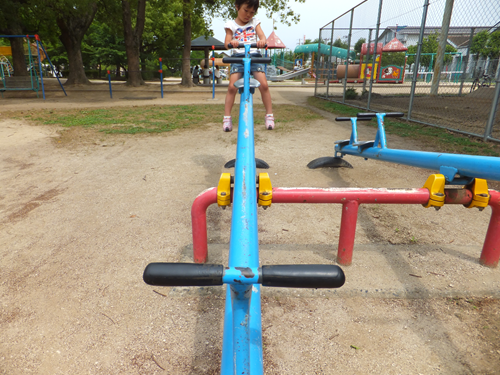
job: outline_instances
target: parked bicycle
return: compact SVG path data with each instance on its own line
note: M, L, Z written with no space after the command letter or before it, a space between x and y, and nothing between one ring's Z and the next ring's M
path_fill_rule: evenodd
M471 87L470 92L472 92L477 89L481 87L490 87L491 85L492 80L490 76L487 74L482 74L482 78L476 77L474 80Z

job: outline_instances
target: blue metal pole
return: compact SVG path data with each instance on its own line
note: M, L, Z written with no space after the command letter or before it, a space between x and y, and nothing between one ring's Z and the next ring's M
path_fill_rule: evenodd
M112 98L112 87L111 83L110 70L107 70L108 78L109 87L110 95L111 100Z
M250 45L245 45L244 72L244 86L241 96L233 196L233 205L229 260L229 267L248 267L257 268L259 264L257 222L257 198L255 182L256 174L254 140L253 99L250 93L250 67L251 61L249 57ZM229 301L226 301L226 319L232 317L232 328L225 323L223 347L222 374L236 373L240 374L245 373L263 374L261 339L261 329L260 290L259 286L239 286L231 285L230 290L226 294ZM233 360L229 370L229 358Z
M230 285L226 285L226 291L225 312L224 319L223 342L222 350L221 369L221 375L230 375L234 374L233 367L233 315L232 306L231 289Z
M162 58L159 58L160 66L160 75L161 91L161 97L162 99L164 95L163 92L163 77L162 62Z
M213 92L212 99L214 99L215 95L215 55L214 46L212 46L212 59L213 67L212 65L213 80L212 78L213 86Z
M66 97L67 95L67 94L59 78L58 74L57 74L53 65L50 59L48 54L45 49L40 39L39 38L40 47L41 45L43 52L44 50L45 55L48 60L52 70L54 73L65 95Z
M41 59L41 57L39 49L38 36L36 36L35 38L37 49L38 61L40 76L41 80L42 92L44 101L45 99L45 93L44 88L43 75ZM28 41L28 47L30 50L31 52L31 47L29 44L29 38Z

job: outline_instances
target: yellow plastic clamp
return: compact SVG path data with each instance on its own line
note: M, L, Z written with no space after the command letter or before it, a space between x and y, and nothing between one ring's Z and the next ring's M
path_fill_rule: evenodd
M473 198L470 204L467 208L477 207L481 210L485 208L489 204L490 195L488 189L487 181L483 179L475 178L473 182L465 187L471 190L473 194Z
M222 173L219 182L217 190L217 202L218 206L225 208L225 207L230 205L231 199L231 173Z
M445 179L444 175L440 174L432 174L428 178L423 187L428 189L430 194L428 203L422 205L427 208L434 207L438 209L444 205L445 199L444 186L445 188Z
M272 185L268 173L259 173L259 187L258 206L263 206L264 209L267 209L267 207L271 206L272 200Z

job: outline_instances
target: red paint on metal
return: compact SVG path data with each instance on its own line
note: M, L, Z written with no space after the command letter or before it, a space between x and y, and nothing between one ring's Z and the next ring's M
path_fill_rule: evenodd
M500 192L492 190L488 190L491 196L489 204L492 209L492 213L480 258L479 262L483 265L494 268L498 266L500 255Z
M337 189L291 188L274 188L272 203L338 203L343 204L349 201L356 200L359 204L363 203L374 204L423 204L428 202L429 198L429 191L423 188L419 189L365 189L349 188Z
M217 188L214 187L205 191L198 196L193 203L191 212L192 222L193 247L194 263L206 263L208 254L207 235L206 210L212 204L217 202Z
M350 200L343 204L342 211L339 242L337 257L338 263L342 265L350 265L352 262L352 258L356 228L359 203L355 200Z

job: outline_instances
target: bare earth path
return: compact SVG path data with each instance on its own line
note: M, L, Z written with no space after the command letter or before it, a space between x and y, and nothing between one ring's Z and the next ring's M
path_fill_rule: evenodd
M23 120L5 120L0 117L0 374L215 374L219 372L224 300L222 288L163 288L146 286L141 279L144 268L151 261L192 261L191 204L198 193L217 184L224 163L235 156L236 132L222 133L218 118L204 127L148 136L104 136L82 131L77 142L59 144L62 129L31 124ZM418 206L360 206L353 264L344 268L347 279L345 287L331 291L263 288L264 372L268 374L500 374L500 271L479 266L478 261L491 212L490 207L481 212L458 206L446 206L439 211ZM307 123L296 122L280 126L272 132L256 127L256 155L271 164L269 172L274 187L358 187L419 188L431 171L349 157L354 169L307 170L306 164L317 157L333 155L333 141L349 137L349 127L323 112L324 118ZM311 263L335 264L340 220L340 207L333 205L274 205L267 211L259 210L259 235L262 264ZM219 89L213 102L206 87L185 91L172 84L161 100L158 87L149 86L138 90L117 87L112 100L105 88L96 86L90 89L70 90L67 98L49 90L47 100L13 97L0 100L0 114L6 111L35 111L40 108L75 108L115 106L223 103L224 89ZM227 262L231 212L211 206L208 211L209 258L212 263ZM311 89L302 87L272 87L273 103L304 105ZM423 149L420 144L389 136L389 148ZM372 129L360 127L359 139L373 139Z

